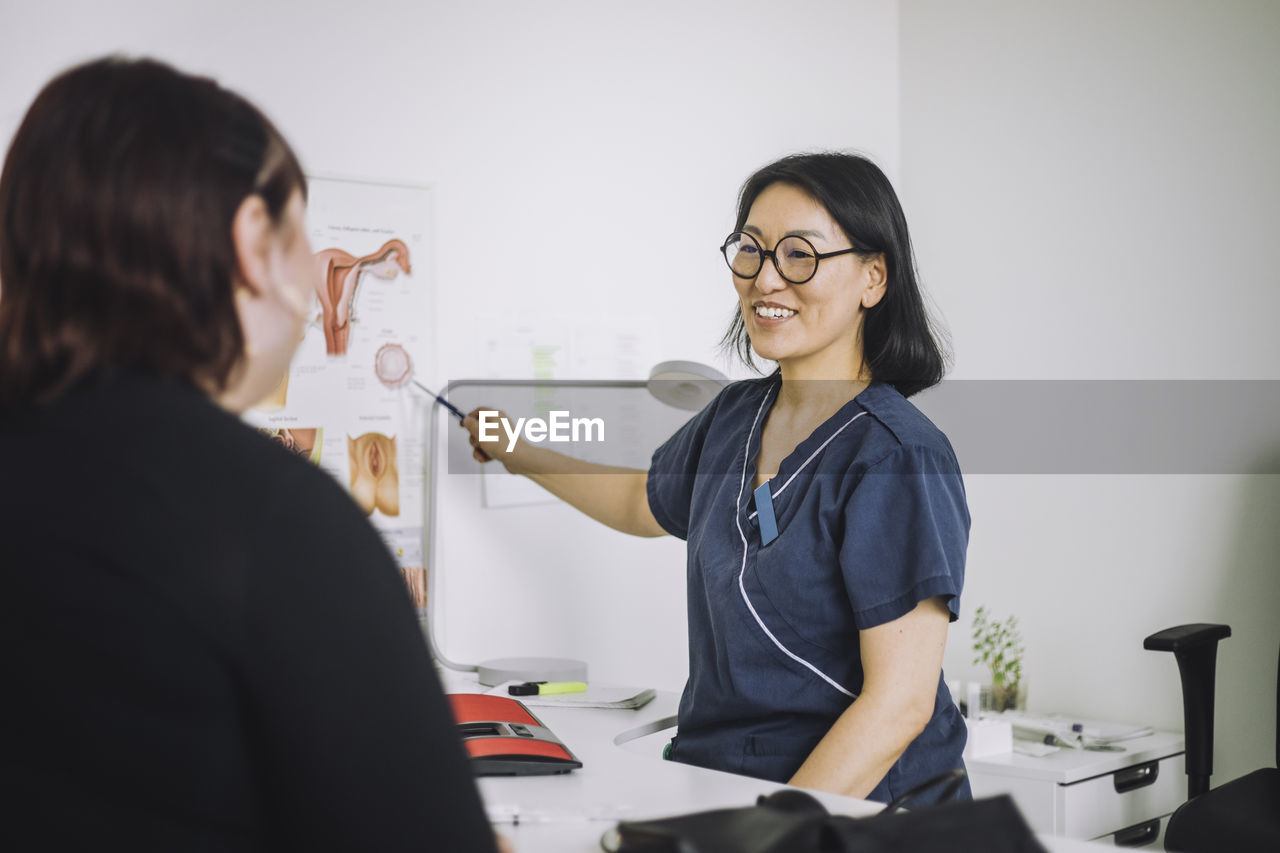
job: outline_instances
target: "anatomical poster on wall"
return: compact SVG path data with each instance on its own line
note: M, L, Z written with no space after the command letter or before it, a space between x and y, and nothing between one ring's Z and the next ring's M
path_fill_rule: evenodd
M246 420L334 477L345 488L385 539L420 607L426 606L422 539L424 432L429 400L411 384L415 378L430 388L434 370L431 270L432 194L426 187L312 177L309 182L308 231L317 266L304 335L287 375L271 396L246 414Z

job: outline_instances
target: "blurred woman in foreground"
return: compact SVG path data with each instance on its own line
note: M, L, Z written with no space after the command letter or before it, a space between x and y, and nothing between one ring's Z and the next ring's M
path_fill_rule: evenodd
M287 143L257 108L210 80L183 74L156 62L103 59L64 72L40 92L12 141L0 180L0 629L5 693L0 788L8 816L4 830L51 850L126 843L136 850L493 850L494 842L408 595L385 546L351 499L331 478L242 423L237 415L276 387L298 343L316 272L304 225L306 178Z

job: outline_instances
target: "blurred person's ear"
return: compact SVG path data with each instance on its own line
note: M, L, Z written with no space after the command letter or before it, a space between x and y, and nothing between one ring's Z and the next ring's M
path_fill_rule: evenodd
M269 279L272 242L274 231L273 223L263 198L254 193L245 198L237 210L232 222L232 237L237 259L235 286L244 285L254 296L261 296L266 290Z
M304 206L300 195L294 196L279 222L272 218L262 197L251 195L240 204L232 221L232 238L236 254L236 270L232 284L236 311L243 338L241 358L218 402L238 414L268 396L285 376L302 336L307 305L306 300L317 270L305 235Z

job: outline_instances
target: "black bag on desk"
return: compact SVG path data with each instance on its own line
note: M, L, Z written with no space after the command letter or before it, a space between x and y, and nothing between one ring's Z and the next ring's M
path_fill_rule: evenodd
M784 789L759 799L757 806L707 811L651 821L622 822L602 838L602 848L613 853L886 853L902 851L913 853L1046 853L1008 795L973 801L941 803L910 812L897 811L925 790L940 784L949 784L943 799L951 795L964 778L963 771L952 771L927 782L890 804L880 813L863 819L830 814L818 800L800 790Z

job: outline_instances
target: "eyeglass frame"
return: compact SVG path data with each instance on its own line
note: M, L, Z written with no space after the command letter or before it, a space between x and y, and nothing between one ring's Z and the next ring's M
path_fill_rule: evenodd
M756 279L763 270L765 260L771 260L779 276L788 283L798 285L806 283L815 277L821 260L832 257L864 251L856 247L822 253L806 238L797 234L787 235L779 239L772 250L765 249L758 239L748 232L739 230L730 233L720 247L720 251L731 271L735 276L748 280ZM777 250L781 243L788 239L798 239L813 250L814 268L808 277L799 281L788 278L782 271L777 260ZM727 255L727 247L736 235L741 235L751 240L759 249L761 253L760 268L752 276L743 276L734 269Z

